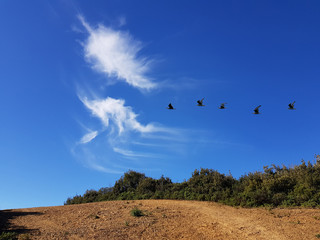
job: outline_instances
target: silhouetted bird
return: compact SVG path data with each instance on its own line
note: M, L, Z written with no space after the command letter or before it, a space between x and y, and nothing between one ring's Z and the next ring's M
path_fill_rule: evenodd
M296 101L293 102L288 104L289 108L287 109L291 110L295 110L294 106L295 102Z
M206 106L202 104L204 103L203 102L204 98L201 100L199 100L197 101L198 105L196 106Z
M167 108L167 109L174 110L175 108L174 109L171 103L170 102Z
M228 104L226 103L221 103L220 107L218 108L221 109L225 109L225 104Z
M258 106L254 109L254 113L252 114L260 114L259 109L261 106L260 104L259 106Z

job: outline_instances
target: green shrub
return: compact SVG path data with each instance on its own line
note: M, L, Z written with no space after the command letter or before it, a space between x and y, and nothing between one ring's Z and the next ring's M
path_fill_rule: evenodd
M137 208L135 208L131 210L131 216L138 217L144 216L143 212L139 209Z
M286 196L286 194L282 192L283 193L277 193L273 195L272 199L272 203L276 206L281 205L283 201L287 200L286 199L287 194Z
M65 204L74 204L97 201L114 200L162 199L194 200L219 202L234 206L250 207L267 206L275 206L289 207L293 206L316 207L320 207L320 155L316 156L317 161L313 165L309 162L306 164L302 159L301 164L290 168L284 166L280 167L275 165L263 167L264 172L257 172L251 173L241 176L238 180L233 178L231 174L228 175L222 174L212 169L205 169L195 170L189 180L178 183L173 183L170 179L163 176L159 179L153 179L135 171L128 171L117 181L113 187L107 188L102 188L98 191L92 190L87 190L83 196L79 195L72 198L68 198Z
M302 207L310 208L314 208L318 205L315 201L311 200L310 200L308 201L307 201L301 204Z
M17 237L17 233L13 232L2 232L0 235L0 240L14 240L18 239Z

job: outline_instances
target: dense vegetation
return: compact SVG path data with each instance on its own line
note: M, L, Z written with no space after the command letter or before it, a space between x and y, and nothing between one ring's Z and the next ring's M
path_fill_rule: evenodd
M222 174L212 169L205 169L195 170L190 179L181 183L174 183L168 178L163 176L159 179L155 179L145 176L145 174L133 171L129 171L122 176L115 184L113 188L102 188L98 191L92 190L87 190L83 197L78 195L72 198L68 198L65 204L75 204L111 200L159 199L170 199L191 200L212 201L219 202L234 206L254 207L259 206L294 206L315 207L320 205L320 155L317 155L314 163L302 161L300 165L289 168L285 166L280 167L275 165L263 167L264 172L257 172L251 173L241 176L238 180L229 175Z

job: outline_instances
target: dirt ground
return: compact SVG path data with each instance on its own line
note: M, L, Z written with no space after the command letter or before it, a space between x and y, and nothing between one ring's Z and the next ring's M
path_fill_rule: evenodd
M235 208L210 202L163 200L137 200L133 201L115 201L63 206L7 210L0 211L0 227L6 226L7 231L11 230L19 233L19 239L108 239L112 240L133 239L187 239L198 240L205 239L226 240L257 239L280 240L284 239L297 240L307 239L307 240L320 238L320 209L253 209ZM141 217L132 217L129 212L135 207L139 208L145 215Z

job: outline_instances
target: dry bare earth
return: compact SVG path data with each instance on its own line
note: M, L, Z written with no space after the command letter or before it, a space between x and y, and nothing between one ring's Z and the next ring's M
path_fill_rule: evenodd
M32 239L156 239L233 239L237 240L246 239L274 239L278 240L287 239L294 240L309 239L317 239L316 235L320 233L320 209L253 209L235 208L214 203L208 202L167 200L137 200L135 201L116 201L64 206L6 210L0 211L0 218L2 223L6 222L8 230L13 230L20 233L20 239L27 239L27 235ZM132 217L129 212L135 207L140 209L147 215L140 217Z

